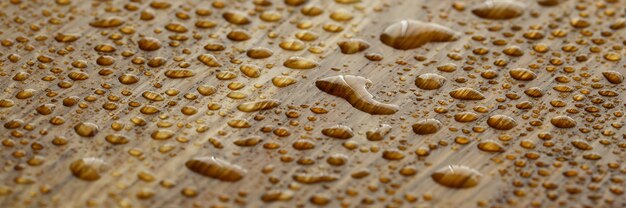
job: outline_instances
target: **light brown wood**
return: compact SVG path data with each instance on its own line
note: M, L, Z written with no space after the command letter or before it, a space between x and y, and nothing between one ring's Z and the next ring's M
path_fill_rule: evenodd
M487 0L455 1L393 0L178 1L66 0L9 0L0 2L0 113L3 167L0 171L0 207L315 207L626 207L624 192L626 132L624 128L624 59L626 2L622 0ZM305 31L314 32L317 36L298 34Z

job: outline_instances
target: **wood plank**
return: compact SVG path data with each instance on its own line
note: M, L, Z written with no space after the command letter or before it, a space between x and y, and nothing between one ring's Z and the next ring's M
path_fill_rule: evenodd
M626 207L623 195L625 166L624 94L626 2L619 0L478 0L458 1L394 0L237 0L187 1L107 0L8 0L0 3L0 113L3 167L0 171L0 207L466 207ZM378 140L367 136L385 124L391 129Z

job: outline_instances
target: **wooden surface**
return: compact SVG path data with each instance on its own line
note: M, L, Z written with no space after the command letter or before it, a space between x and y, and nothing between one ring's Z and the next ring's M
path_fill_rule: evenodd
M165 1L170 7L160 8L157 1L88 0L82 1L5 0L0 3L0 96L4 105L0 108L2 168L0 172L0 207L313 207L327 199L329 207L625 207L626 199L623 194L625 173L624 86L620 79L608 80L625 72L625 30L621 29L626 11L624 0L564 0L552 7L541 6L535 1L525 0L521 16L505 20L485 19L472 14L472 9L483 1L365 0L353 4L312 0L300 6L287 5L282 1L232 1ZM338 75L355 75L371 80L368 90L376 101L397 106L399 111L388 115L373 115L355 108L344 99L318 89L315 81ZM385 28L402 20L416 20L435 23L456 32L456 40L428 43L416 49L399 50L382 43L379 39ZM478 172L478 185L466 188L447 187L433 180L432 173L450 165L461 165ZM198 174L185 165L191 158L214 157L224 162L222 167L241 175L241 180L229 181ZM96 158L99 179L90 181L72 173L71 164L84 158ZM317 40L305 41L303 50L291 51L279 47L280 42L295 39L298 31L311 31L318 34ZM416 76L434 72L447 80L440 89L426 90L415 87ZM281 104L273 109L242 113L237 107L240 103L275 99ZM336 43L351 38L363 39L370 47L354 54L343 54ZM431 117L442 124L435 134L419 135L411 129L414 124ZM283 66L284 61L293 56L310 58L319 64L311 69L293 69ZM348 139L332 138L323 134L322 130L337 125L351 127L354 136ZM292 177L302 173L334 176L334 181L309 184L298 182ZM485 99L467 100L451 98L450 92L463 87L476 89ZM488 119L495 115L507 115L515 124L510 130L504 130L488 125ZM380 141L368 141L365 134L384 124L391 126L391 132ZM123 20L122 25L106 28L92 27L89 22L113 16ZM143 37L153 37L161 41L161 47L153 51L140 50L137 42ZM239 25L226 22L223 13L239 11L250 20L249 24ZM267 59L254 59L245 54L252 47L266 47L274 53ZM514 79L509 70L523 67L537 75L532 81ZM165 71L184 68L194 72L192 77L174 79L166 76ZM245 63L261 67L260 77L246 77L239 69ZM236 29L248 31L250 40L232 41L226 35ZM197 60L200 54L212 54L222 66L210 67ZM561 128L552 121L560 115L575 120L574 128ZM297 82L285 87L278 87L271 82L276 76L288 76ZM307 17L299 9L311 4L321 9L321 15ZM472 112L478 116L475 121L461 123L454 116L462 112ZM234 141L255 136L261 139L260 143L245 148ZM75 125L97 125L98 131L80 136ZM493 153L477 147L489 140L502 146ZM128 143L115 145L104 139L111 135L123 135ZM157 130L173 132L172 138L163 140L152 139ZM78 35L74 42L55 41L59 33ZM404 158L397 160L382 158L385 151L398 151ZM159 93L163 101L151 101L141 95L147 91ZM249 127L235 128L227 123L238 119L248 120ZM222 43L224 51L208 51L203 48L209 43ZM212 28L199 28L193 25L201 19L217 24ZM116 47L115 52L104 52L93 49L102 43ZM167 61L162 66L152 67L146 63L157 56ZM196 89L202 85L215 87L215 93L203 95ZM188 29L179 33L165 27L170 23L178 23ZM97 61L100 56L111 56L115 62L107 67ZM343 11L352 19L338 22L330 17ZM270 18L280 14L280 18L272 23L259 17L265 10ZM136 84L120 80L123 74L136 75ZM341 26L344 31L331 33L323 28L327 25ZM85 72L87 79L72 79L71 72ZM64 100L72 96L79 98L76 105L64 105ZM383 55L380 61L369 60L364 55L373 53ZM33 89L33 97L21 98L20 90ZM437 67L456 64L456 71L444 72ZM306 141L314 146L306 151L294 144ZM140 17L143 11L154 14L154 19L143 21ZM522 54L502 52L516 45ZM154 106L159 112L147 115L145 106ZM192 116L180 110L186 107L198 109ZM296 161L309 157L314 163L306 166ZM342 166L328 159L337 157L346 159ZM282 193L281 200L270 202L271 194ZM543 92L539 97L527 91L533 87ZM401 174L401 170L416 170L415 175ZM39 107L45 104L53 110L49 113ZM548 46L547 51L541 51L539 45ZM223 75L236 75L227 81Z

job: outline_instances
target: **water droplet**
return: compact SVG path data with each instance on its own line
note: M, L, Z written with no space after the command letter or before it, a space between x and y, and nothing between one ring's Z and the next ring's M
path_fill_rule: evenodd
M112 16L112 17L101 18L97 18L91 22L89 24L94 27L99 28L108 28L117 27L125 23L126 22L119 17Z
M138 42L138 46L141 50L148 51L153 51L157 50L161 48L161 43L158 39L150 37L143 37L145 38L141 38Z
M434 119L427 119L419 121L411 126L414 133L421 135L423 135L432 134L437 132L443 127L442 123L438 120Z
M393 128L389 125L387 124L383 124L373 131L367 131L366 134L366 138L370 141L378 141L383 140L386 136L392 129Z
M517 126L517 122L512 118L508 116L504 115L493 115L488 118L487 123L489 126L495 129L500 130L509 130Z
M85 137L91 137L95 136L98 132L98 126L95 124L87 122L82 122L74 126L74 129L76 133L80 136Z
M237 109L243 112L254 112L262 110L268 110L276 107L281 104L279 100L271 99L265 99L267 100L262 100L251 102L247 102L237 105Z
M441 185L451 188L468 188L475 187L479 182L482 176L479 172L475 170L465 166L455 165L450 165L440 169L432 173L431 178L432 176L433 180Z
M296 56L291 56L282 64L286 67L293 69L312 69L318 66L319 64L315 61L313 59Z
M347 40L339 41L337 44L343 54L352 54L360 52L365 50L369 48L371 46L367 42L361 39L351 39Z
M89 158L84 158L76 160L70 164L70 170L74 176L80 179L88 181L94 181L100 179L103 173L108 170L108 165L102 160L98 158L88 157Z
M210 54L202 54L197 57L197 58L199 61L207 66L212 67L219 67L223 65L221 64L220 64L216 57Z
M440 75L432 73L426 73L418 76L415 81L415 85L421 89L428 90L433 90L441 88L446 81L446 78Z
M489 140L483 140L477 145L478 149L482 150L482 151L495 153L496 152L504 152L505 150L503 146L499 143L497 141Z
M450 92L449 95L453 98L461 100L481 100L485 98L483 94L471 88L463 87L462 88L458 88Z
M231 182L235 182L240 180L243 178L247 171L237 165L233 164L221 159L213 157L194 157L185 163L186 167L196 173L223 181Z
M456 33L447 27L432 23L427 23L415 20L404 20L392 24L386 28L380 36L380 40L385 44L396 49L407 50L417 48L429 42L444 42L453 41L458 38Z
M491 19L495 19L499 20L510 19L518 17L522 15L526 7L523 3L512 0L489 0L477 5L471 10L473 14L482 18Z
M307 174L297 173L292 176L293 180L297 182L307 184L312 184L337 181L338 177L339 176L334 175L324 174Z
M381 103L373 99L373 96L365 89L373 83L364 77L349 75L336 75L338 76L327 77L316 81L317 88L329 94L343 98L347 101L354 107L360 110L373 115L384 115L393 114L400 109L395 105Z
M340 139L347 139L351 138L355 135L354 134L351 128L347 126L343 125L336 125L334 126L322 129L322 134L329 137Z
M559 128L572 128L576 126L577 124L577 122L575 120L568 116L564 116L556 116L551 119L551 124Z

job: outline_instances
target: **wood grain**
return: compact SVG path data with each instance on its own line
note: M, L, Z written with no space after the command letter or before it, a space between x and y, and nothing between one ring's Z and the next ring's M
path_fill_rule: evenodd
M132 1L114 0L70 1L12 0L0 2L0 99L15 104L0 108L3 167L0 171L0 207L313 207L312 196L328 199L327 207L622 207L626 204L623 194L625 173L624 84L610 81L602 74L610 71L622 75L626 67L624 59L626 3L622 0L564 0L549 8L529 0L520 1L526 7L521 16L506 20L483 19L470 12L483 1L365 0L346 5L339 0L310 1L298 6L284 4L295 1L159 1L170 6L160 9L157 1ZM379 36L387 26L405 19L436 23L458 33L458 39L447 42L431 42L416 49L398 50L383 44ZM359 110L343 99L320 90L315 85L316 80L337 75L354 75L372 80L368 90L378 102L400 106L392 115L375 115ZM184 165L193 157L214 157L245 170L241 180L229 182L197 174ZM478 186L459 189L442 186L430 178L433 172L451 165L463 165L481 173ZM101 159L107 167L96 181L82 180L72 174L70 163L89 157ZM280 42L293 39L298 31L311 31L319 35L315 41L306 41L304 50L292 51L281 48ZM417 75L432 73L445 77L444 86L434 90L422 90L414 84ZM243 112L237 109L238 104L272 98L281 102L277 108L255 112ZM336 43L351 38L364 39L370 47L356 54L343 54ZM412 131L412 124L432 117L443 124L435 134L419 135ZM291 69L283 66L283 61L295 56L310 58L319 64L313 69ZM353 130L354 136L348 139L335 139L322 134L322 129L344 124ZM473 88L485 96L480 100L453 99L448 92L463 87ZM494 115L506 115L517 124L510 130L501 130L488 126L487 119ZM306 184L295 181L292 176L302 174L338 176L335 181ZM120 26L100 29L89 25L94 19L114 16L124 20ZM391 132L382 141L368 141L365 134L384 124L392 126ZM247 15L251 24L239 25L228 23L221 14L235 10ZM78 123L97 124L98 130L93 137L82 137L73 129ZM508 70L525 67L537 75L532 81L513 79ZM161 47L153 51L140 50L137 42L143 37L152 37L161 41ZM254 59L246 55L246 49L263 46L274 52L270 58ZM576 120L575 128L558 128L550 120L559 115L565 115ZM195 73L190 78L170 79L164 73L171 69L188 69ZM495 141L503 146L504 152L487 152L476 147L483 141ZM239 69L244 63L261 67L259 78L246 77ZM453 115L467 111L477 113L477 120L466 123L457 122ZM212 54L222 66L210 68L196 58L202 54ZM251 38L245 41L231 41L226 35L233 30L245 30ZM275 87L271 80L278 76L289 76L298 82L285 87ZM234 141L254 136L262 139L259 144L249 147L237 146ZM323 9L319 16L306 16L299 10L308 4ZM129 140L127 144L113 145L104 138L114 134L123 135ZM150 137L157 130L169 130L175 134L167 140L156 140ZM263 21L260 17L264 11L274 11L282 17L276 22ZM58 33L79 35L76 41L65 43L53 39ZM384 159L382 155L385 150L397 150L405 156L399 160ZM348 21L335 21L330 16L342 9L353 17ZM151 101L141 96L146 90L160 93L164 101ZM125 74L135 75L140 81L124 85L118 78ZM188 31L178 33L165 28L168 23L182 24ZM203 47L209 43L222 43L226 48L222 51L208 51ZM215 94L203 96L196 88L204 85L215 87ZM347 158L344 165L334 166L326 160L337 155ZM308 141L315 146L307 151L293 147L296 141ZM248 120L250 127L235 128L227 123L237 119ZM102 43L116 47L115 52L99 52L93 48ZM268 194L284 191L283 201L267 202ZM217 26L205 29L193 26L199 20L213 21ZM111 56L116 62L107 67L95 61L102 56ZM146 62L157 57L167 60L163 66L151 67ZM45 115L35 109L44 104L53 104L52 113ZM84 72L89 78L82 80L71 80L70 72ZM66 106L62 102L71 95L79 98L78 105ZM154 114L143 113L139 110L150 104L160 111ZM364 56L369 53L377 53L385 57L380 61L371 61ZM26 89L34 90L32 97L20 99L17 94ZM399 172L404 168L414 168L418 173L407 177ZM571 141L585 141L591 148L583 151ZM508 55L505 49L518 46L522 55ZM342 26L343 32L328 32L324 25ZM437 67L454 64L457 70L445 73ZM315 164L302 166L297 160L310 157ZM143 11L154 14L154 20L140 20ZM196 114L188 115L181 111L185 106L197 109ZM525 91L534 88L542 91L542 95L534 97ZM232 93L243 93L246 98L234 99ZM199 15L201 8L210 11L210 16ZM316 107L325 109L328 113L314 113ZM365 178L355 177L358 172L369 173ZM237 77L227 80L222 78L226 73ZM546 53L537 49L538 45L548 47ZM58 145L59 138L67 139L67 144ZM102 75L102 69L110 69L112 74ZM65 120L62 124L51 122L55 118ZM51 61L42 61L41 56L51 57ZM525 102L532 108L518 107ZM580 19L590 24L582 27ZM282 129L289 134L276 133Z

